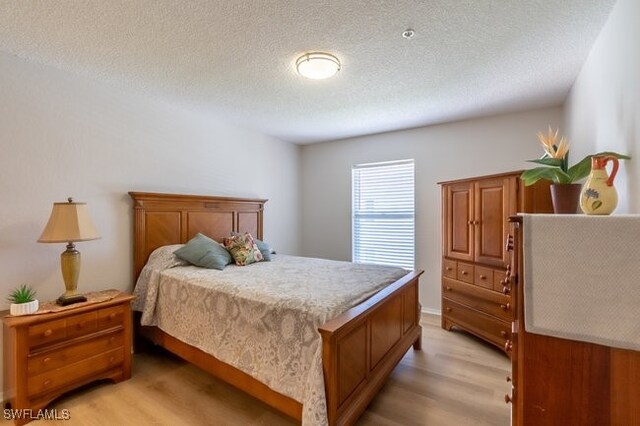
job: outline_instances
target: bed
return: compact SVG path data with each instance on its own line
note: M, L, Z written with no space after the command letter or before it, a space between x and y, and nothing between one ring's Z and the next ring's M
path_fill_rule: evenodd
M368 404L382 386L386 378L411 346L418 351L421 345L421 329L419 322L418 281L421 271L414 271L403 276L353 307L321 324L318 328L321 338L320 346L321 364L326 402L326 422L331 425L353 424ZM185 243L199 232L219 241L233 232L249 232L261 240L263 235L263 208L267 200L252 199L130 192L134 205L134 275L137 280L151 253L159 247ZM279 392L247 373L227 363L155 326L142 326L138 324L137 333L188 361L299 421L303 420L303 405L298 400Z

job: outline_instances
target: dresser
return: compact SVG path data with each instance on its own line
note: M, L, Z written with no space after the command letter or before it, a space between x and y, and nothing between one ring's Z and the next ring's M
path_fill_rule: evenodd
M507 342L507 348L511 351L512 373L506 380L511 383L511 392L505 395L505 401L512 405L512 426L557 425L588 426L640 426L640 351L587 341L589 334L577 329L580 339L554 336L554 326L548 325L544 333L525 330L525 298L524 291L526 276L524 272L523 217L513 217L508 246L512 272L506 283L515 301L515 313L512 338ZM567 314L577 304L574 297L579 297L583 303L603 304L613 293L608 286L614 283L621 287L621 279L615 279L615 274L606 273L613 280L604 282L604 288L594 294L589 290L594 288L583 281L584 272L574 267L572 272L580 283L580 292L573 293L566 299L565 308L553 306L553 310L563 313L559 316L560 330L568 317L575 317ZM611 252L606 259L616 265L623 265L639 258L632 251L622 248ZM626 298L633 307L619 306L622 312L637 312L636 306L640 293L636 288L637 279L626 280L632 289ZM628 334L626 330L637 330L637 314L632 314L632 321L613 320L616 329L626 336L637 336L637 331ZM592 228L586 226L580 234L589 235L594 232ZM565 258L560 261L565 268L573 263ZM612 321L594 319L600 324ZM564 239L562 235L554 234L555 239ZM561 295L554 294L554 299L562 299ZM578 316L587 324L591 321ZM585 309L593 315L595 310ZM632 231L633 239L638 231ZM594 218L600 222L604 218ZM551 283L552 288L559 283ZM622 262L616 264L616 258Z
M131 378L132 317L130 303L134 296L122 293L108 301L95 303L54 313L3 318L4 328L4 397L11 409L30 409L38 411L65 392L99 379L109 379L117 382ZM16 424L25 424L29 419L15 420Z
M471 333L503 349L510 339L513 316L513 303L509 287L505 285L505 279L511 272L508 253L505 247L505 240L509 232L508 217L519 212L553 212L548 183L540 180L536 185L526 187L519 178L521 171L444 182L440 182L442 195L442 327L448 331L455 327Z

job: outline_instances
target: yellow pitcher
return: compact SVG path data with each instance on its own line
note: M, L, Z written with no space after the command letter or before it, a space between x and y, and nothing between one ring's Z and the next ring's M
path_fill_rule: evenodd
M592 159L592 165L591 172L584 186L581 194L580 205L583 212L589 215L608 215L612 213L617 206L617 192L613 184L619 165L618 158L611 156L594 156ZM607 175L606 166L609 161L613 161L613 166L611 176Z

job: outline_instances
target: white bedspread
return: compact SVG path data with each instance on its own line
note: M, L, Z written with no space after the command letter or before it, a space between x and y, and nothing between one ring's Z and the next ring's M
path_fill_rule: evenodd
M622 216L548 215L524 215L524 280L525 328L528 332L595 343L613 347L640 350L640 216L632 215Z
M241 267L230 265L221 271L185 266L171 254L178 246L162 248L153 253L139 278L135 289L136 299L133 308L142 312L142 324L156 326L187 344L194 346L243 371L267 385L274 390L303 403L303 425L325 425L327 421L319 326L366 299L407 273L404 269L280 255L273 256L273 260Z

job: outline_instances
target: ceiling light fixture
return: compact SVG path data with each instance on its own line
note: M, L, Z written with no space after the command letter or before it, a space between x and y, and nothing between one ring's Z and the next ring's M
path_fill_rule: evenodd
M319 52L314 52L310 53L307 53L299 57L296 62L296 68L299 74L306 78L318 80L328 78L334 76L341 68L341 64L339 60L336 56L327 53Z

